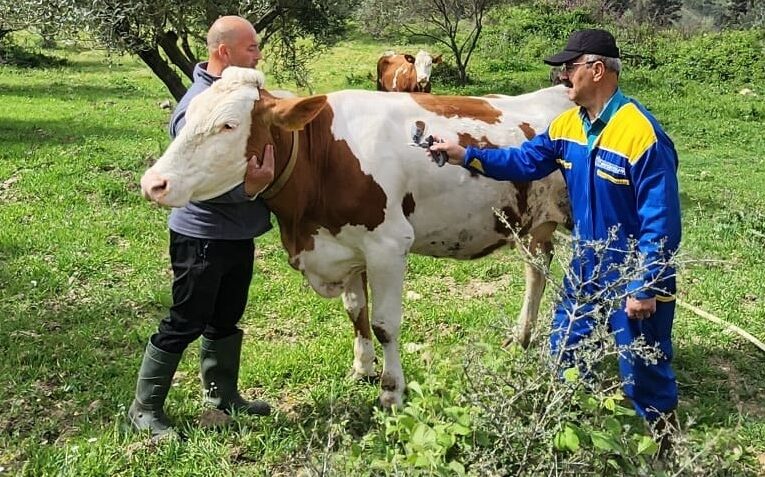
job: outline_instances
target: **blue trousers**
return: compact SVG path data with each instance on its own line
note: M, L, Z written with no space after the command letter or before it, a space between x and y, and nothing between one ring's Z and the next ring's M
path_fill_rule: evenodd
M651 318L641 320L629 319L622 307L609 317L609 327L615 338L617 346L627 345L643 334L648 345L657 345L665 355L654 364L647 363L641 358L630 353L622 353L619 358L619 368L625 394L632 402L637 414L651 422L662 414L672 410L677 406L678 398L676 378L671 365L672 353L671 333L675 309L675 301L666 302L657 300L657 311ZM576 363L576 349L580 341L591 333L594 326L594 319L586 316L570 321L569 303L564 300L556 310L551 338L552 355L557 356L563 346L564 360L570 363Z

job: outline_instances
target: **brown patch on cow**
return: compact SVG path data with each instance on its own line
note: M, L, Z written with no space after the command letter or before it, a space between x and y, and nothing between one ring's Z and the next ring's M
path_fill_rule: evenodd
M374 334L380 343L384 345L391 341L389 333L382 326L378 325L372 325L372 327Z
M407 193L404 197L402 203L402 209L405 216L406 217L410 216L414 211L416 205L412 193Z
M354 326L355 336L360 336L366 339L372 339L372 333L369 320L368 309L369 298L368 296L367 277L366 272L361 273L362 291L366 305L359 310L358 316L354 317L348 312L349 317Z
M429 80L423 88L417 81L417 76L414 64L415 58L411 55L403 54L382 56L378 61L377 66L377 91L405 92L417 92L430 93L431 89L431 84ZM394 77L395 79L395 88L394 85Z
M537 241L532 239L532 242L530 248L532 252L537 255L542 254L547 255L551 254L554 250L554 246L552 242L548 240L544 241Z
M490 254L496 250L506 245L509 241L502 239L495 243L488 246L479 252L469 257L471 259L476 259L484 257ZM506 235L509 235L509 230L508 233L502 232Z
M412 94L411 97L423 108L434 113L447 118L454 118L452 117L474 119L489 124L495 124L499 122L503 112L495 108L487 101L483 99L469 97L424 95Z
M513 184L517 190L516 195L518 206L518 211L521 216L525 215L528 210L528 199L530 186L530 182L513 182Z
M345 140L335 140L331 132L334 115L331 108L327 106L299 132L299 149L297 162L290 178L278 194L266 202L279 221L282 243L291 258L314 247L313 236L319 228L325 228L336 236L345 225L362 226L372 231L384 221L387 197L383 189L372 177L361 170L360 164ZM253 122L247 148L247 155L261 154L266 144L274 144L275 156L275 172L277 177L286 166L292 147L292 132L272 125L270 121L270 109L274 107L274 99L265 93L253 110Z
M529 123L525 122L521 122L518 126L521 130L526 138L526 139L530 140L536 136L536 131L531 127Z
M528 233L532 222L524 219L528 211L529 207L528 201L529 197L530 182L512 182L516 189L516 194L517 208L506 206L501 209L511 227L518 227L517 233L522 236ZM503 221L499 217L495 217L495 231L506 236L510 235L511 231Z
M479 139L477 139L468 133L458 133L458 138L459 144L463 147L472 146L480 148L484 148L488 147L493 148L499 147L493 143L484 135Z

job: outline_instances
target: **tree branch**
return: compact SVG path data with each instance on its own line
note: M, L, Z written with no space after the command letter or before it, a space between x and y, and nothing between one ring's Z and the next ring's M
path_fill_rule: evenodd
M159 34L157 38L157 42L172 63L178 67L189 79L193 79L193 75L194 63L182 52L178 46L179 37L175 31L170 30Z

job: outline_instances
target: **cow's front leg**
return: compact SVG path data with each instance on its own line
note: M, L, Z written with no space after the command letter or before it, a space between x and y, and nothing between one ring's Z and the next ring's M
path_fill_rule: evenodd
M403 395L405 384L398 348L398 341L402 312L402 302L403 282L405 270L406 254L410 243L399 246L391 245L370 252L367 258L367 271L372 301L372 328L375 335L382 346L384 359L384 365L381 377L381 391L380 402L383 407L388 408L394 405L401 406L403 402Z
M374 366L375 354L368 314L368 307L366 273L362 272L353 276L349 281L342 295L343 303L355 330L354 347L354 358L352 372L352 378L361 381L375 381L377 377Z

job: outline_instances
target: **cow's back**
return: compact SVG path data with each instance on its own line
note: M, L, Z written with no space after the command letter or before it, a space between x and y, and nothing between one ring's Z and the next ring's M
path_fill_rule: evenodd
M570 223L568 199L562 176L558 171L541 180L530 183L517 183L496 181L455 166L436 167L423 148L412 146L412 128L418 121L425 124L425 135L434 134L464 144L493 146L520 145L525 139L529 128L542 132L554 117L571 106L561 86L515 97L487 98L448 97L406 93L390 94L356 91L336 92L328 96L334 117L333 130L334 138L344 140L359 161L361 169L383 188L387 197L386 218L404 214L415 230L412 252L426 255L471 258L485 254L507 242L509 233L495 215L493 209L503 210L512 223L528 231L545 222ZM520 126L523 122L529 125L525 130Z

